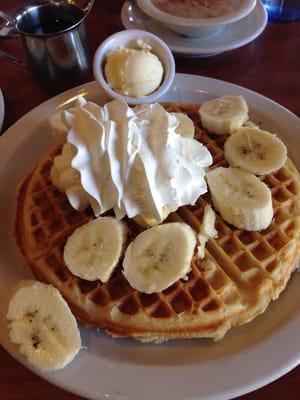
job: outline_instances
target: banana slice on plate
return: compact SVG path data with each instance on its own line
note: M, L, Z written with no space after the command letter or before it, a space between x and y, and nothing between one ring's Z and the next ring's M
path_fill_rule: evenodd
M225 157L231 166L241 168L249 172L259 175L263 175L279 169L285 164L287 157L287 149L283 142L275 135L266 131L255 128L248 128L241 128L233 135L228 138L224 146L224 153Z
M175 128L175 132L179 134L183 137L187 137L192 138L194 137L195 129L193 121L186 115L187 114L174 112L175 113L172 113L176 118L179 123L176 129Z
M196 243L196 234L190 226L184 223L175 222L161 225L151 228L139 234L126 250L123 263L124 275L131 286L141 292L149 293L159 292L167 288L180 279L185 277L190 270L190 265Z
M212 170L207 173L207 181L215 208L219 211L224 220L238 228L250 231L258 231L267 228L271 222L273 217L272 197L270 189L254 175L238 168L226 168L220 167Z
M19 282L16 287L13 295L10 301L7 316L9 322L9 337L13 343L19 345L19 351L33 365L43 371L53 370L62 368L72 361L81 348L81 340L79 331L76 320L71 312L69 307L57 289L52 286L37 281L29 280Z
M208 101L200 107L199 112L203 127L209 131L216 134L231 134L241 127L248 118L248 107L245 99L241 96L232 96L228 95Z
M126 238L126 227L122 222L112 217L99 217L76 229L67 241L64 250L64 262L73 274L86 280L93 281L99 279L103 282L107 282L118 262L122 252Z

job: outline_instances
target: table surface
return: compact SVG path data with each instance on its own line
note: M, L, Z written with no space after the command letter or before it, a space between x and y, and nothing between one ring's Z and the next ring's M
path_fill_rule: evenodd
M269 23L261 36L251 43L241 48L209 58L190 58L176 57L176 68L178 72L202 75L223 80L249 88L270 98L281 104L300 116L300 21L286 24L273 24ZM45 91L28 71L17 65L12 64L5 60L0 60L0 86L4 94L6 111L4 125L4 130L37 105L50 98L52 94ZM26 400L50 399L75 400L80 398L59 389L37 377L16 362L13 358L0 347L0 363L1 367L0 384L0 399L11 400L21 399ZM123 29L120 18L122 0L96 0L93 10L86 20L87 33L91 48L93 54L98 45L109 35ZM261 389L239 398L241 400L259 400L263 399L282 400L295 400L300 398L300 366L285 376L273 383ZM23 57L23 51L19 39L0 41L0 49L10 52L19 57ZM17 7L25 2L17 0L1 0L1 9L11 15Z

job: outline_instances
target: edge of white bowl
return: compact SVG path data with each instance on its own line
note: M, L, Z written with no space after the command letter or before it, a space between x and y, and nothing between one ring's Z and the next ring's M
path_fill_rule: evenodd
M151 103L156 101L168 91L172 84L175 78L175 62L173 54L165 42L152 33L141 30L129 29L131 30L125 30L115 33L104 40L97 49L94 56L93 65L93 73L97 83L105 92L110 98L123 100L129 104L134 105L144 103ZM159 58L163 65L164 69L164 75L163 80L158 89L149 95L136 98L123 95L115 91L108 85L103 72L103 63L105 59L105 55L114 48L117 48L136 39L140 39L145 40L150 39L152 43L157 45L161 49L161 53L166 55L162 60L161 55ZM156 50L154 47L152 53L157 54Z

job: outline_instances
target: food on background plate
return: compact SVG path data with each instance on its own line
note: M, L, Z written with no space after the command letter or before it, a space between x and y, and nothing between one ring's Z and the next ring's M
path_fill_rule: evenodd
M154 5L160 10L175 16L179 17L196 19L220 17L233 12L245 4L245 0L151 0Z
M107 81L110 87L117 92L123 95L137 98L151 94L159 87L162 81L164 72L163 65L157 56L151 52L151 46L140 40L137 40L135 48L120 47L110 52L106 56L106 60L104 68L104 73Z
M68 157L62 157L62 145L57 145L24 180L19 190L16 220L16 234L19 246L36 277L57 287L77 317L87 324L97 326L113 336L134 338L143 342L159 342L174 338L212 337L220 340L231 327L247 323L263 312L271 301L277 298L286 285L299 257L300 207L300 183L299 174L289 159L280 169L261 176L259 182L271 193L273 218L265 229L252 231L236 227L224 221L203 181L209 165L208 150L213 158L210 175L220 167L231 172L224 155L224 146L229 134L212 133L202 127L198 105L164 104L165 112L160 105L142 106L129 110L126 104L121 104L130 116L131 123L124 125L119 102L101 107L82 101L73 109L63 114L66 130L61 129L60 140L64 135L69 144ZM199 234L208 234L203 257L198 257L195 238L187 245L183 241L176 251L184 250L187 261L192 246L194 250L188 269L183 262L178 266L182 273L175 282L165 289L155 284L150 293L144 293L144 283L136 290L125 277L123 267L133 270L138 267L136 260L130 265L131 251L136 240L143 243L143 235L153 237L149 230L135 220L143 214L139 205L131 215L132 207L122 207L127 190L123 180L110 179L114 169L107 168L106 157L99 163L99 150L107 157L107 150L117 163L116 153L124 158L124 148L131 150L128 154L138 161L137 174L142 177L143 187L151 187L151 193L156 190L156 195L150 198L157 201L144 216L154 219L158 229L177 223L188 225L198 239ZM125 260L122 255L108 282L86 280L73 275L64 262L63 253L67 240L77 228L95 218L99 210L105 210L105 216L121 219L127 227L127 235L124 247L129 254ZM113 182L122 182L122 191L117 194L118 201L104 207L105 199L93 197L96 185L85 184L83 171L93 171L92 164L101 166L102 180L109 189L111 198L115 195ZM193 122L195 129L194 139L183 137L175 132L180 123L173 113L185 113ZM74 186L80 189L88 200L84 207L74 208L70 189ZM246 122L238 107L238 117L233 113L225 127L236 126L236 120ZM95 149L91 136L97 137L101 144L98 148L98 155L91 158L88 149ZM195 182L193 176L198 176L202 186L198 195L189 184ZM160 158L162 145L172 150L168 157ZM57 156L62 168L50 177ZM165 267L165 251L159 252L155 256ZM118 141L118 128L126 139L126 146ZM160 127L160 137L150 136L155 127ZM148 261L153 249L151 245L145 247ZM120 144L116 147L106 146L108 137L115 138L110 144ZM251 182L258 180L252 173L240 171L251 176ZM150 175L145 179L150 167L158 173ZM225 190L226 185L221 179L220 190ZM76 162L75 156L79 154L86 155ZM157 159L166 160L166 164L157 163ZM143 142L143 136L153 140ZM161 241L161 245L169 243L167 239ZM167 176L170 181L165 191ZM257 215L255 209L247 212ZM98 177L93 173L94 184ZM149 163L143 171L146 159ZM134 130L127 129L132 123ZM143 130L145 125L153 128Z

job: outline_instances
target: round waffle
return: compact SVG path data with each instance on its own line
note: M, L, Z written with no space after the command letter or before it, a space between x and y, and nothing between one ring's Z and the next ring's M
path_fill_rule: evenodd
M49 153L23 182L19 189L15 227L17 242L28 264L38 279L56 286L65 298L76 316L86 324L97 326L113 336L134 338L144 342L158 342L174 338L211 337L218 341L232 326L245 324L263 312L271 301L275 299L286 286L300 254L299 238L300 232L300 176L290 160L279 170L260 178L271 188L274 211L273 221L267 229L259 232L251 232L238 229L224 222L218 213L216 219L217 239L210 239L206 245L205 256L202 260L193 257L188 280L180 280L161 293L145 294L131 288L122 273L122 259L107 283L85 281L71 274L63 260L63 251L66 240L75 229L93 217L92 211L78 212L70 206L66 197L53 186L49 177L53 159L60 149L56 148ZM215 166L228 166L224 157L223 146L227 136L215 136L201 128L197 105L166 104L167 111L186 112L194 122L196 130L195 138L205 144L212 154ZM169 215L167 221L181 221L187 223L198 233L202 219L204 206L212 201L207 194L199 198L195 206L186 206ZM142 229L137 223L127 219L129 243Z

